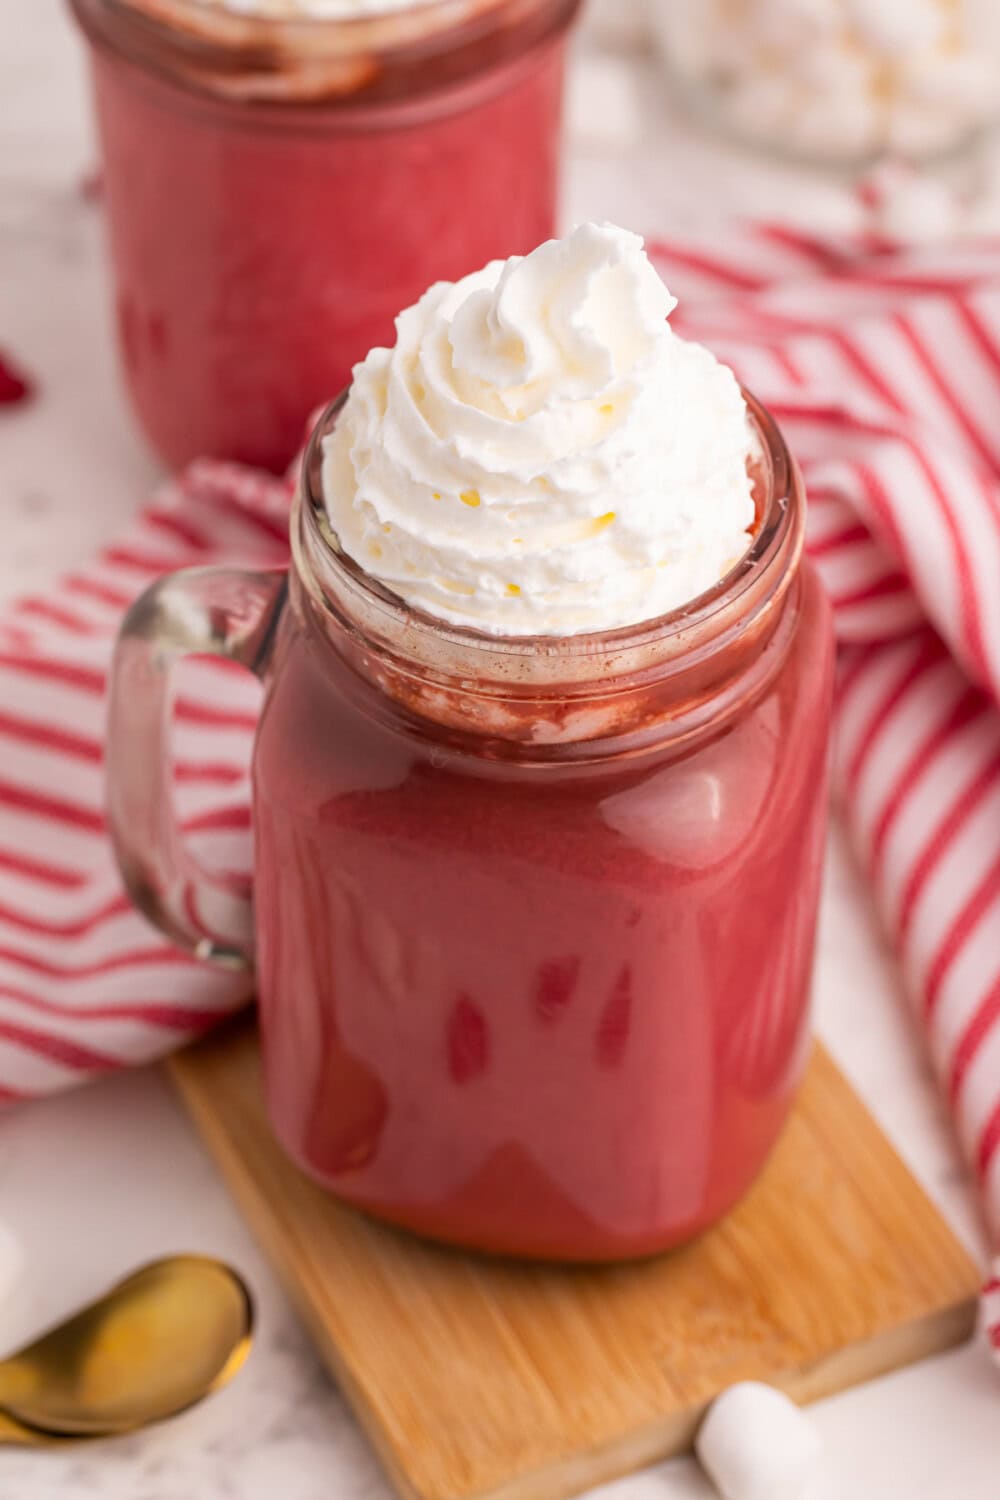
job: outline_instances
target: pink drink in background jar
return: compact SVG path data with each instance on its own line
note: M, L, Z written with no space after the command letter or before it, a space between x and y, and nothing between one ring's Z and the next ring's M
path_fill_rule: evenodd
M152 444L171 467L207 454L281 469L300 446L309 413L350 380L351 366L374 346L391 342L393 317L435 280L456 278L488 260L526 252L554 231L565 37L580 0L438 0L353 19L239 14L209 0L70 0L90 43L114 274L118 328L127 381L137 413Z

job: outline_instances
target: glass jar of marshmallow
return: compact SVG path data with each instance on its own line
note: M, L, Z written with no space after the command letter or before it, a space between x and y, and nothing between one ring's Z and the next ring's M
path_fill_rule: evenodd
M648 0L650 18L671 68L695 104L728 132L795 157L854 165L890 158L919 162L961 151L1000 116L1000 0Z

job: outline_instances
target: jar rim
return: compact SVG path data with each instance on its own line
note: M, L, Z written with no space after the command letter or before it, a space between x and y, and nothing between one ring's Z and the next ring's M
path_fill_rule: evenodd
M748 548L726 574L695 598L663 614L635 624L569 635L506 635L452 623L412 605L364 569L342 547L329 522L322 496L323 444L343 410L350 392L346 389L323 410L313 428L301 462L291 529L295 562L308 583L312 575L327 610L342 606L346 594L393 634L424 635L487 659L538 658L570 660L597 656L643 654L673 638L698 636L722 614L731 614L743 598L771 572L787 572L797 564L804 537L804 499L796 465L775 419L745 387L741 388L765 464L767 487L755 534Z
M397 105L432 94L460 92L471 81L512 67L570 24L582 0L422 0L387 11L346 17L257 15L200 0L69 0L82 29L93 43L194 94L224 103L265 105L272 115L280 108L290 114L326 105L348 114L353 106Z
M246 37L253 33L261 37L269 35L275 38L315 37L321 30L348 40L353 36L368 42L369 37L383 31L387 34L402 15L420 20L454 16L456 25L462 19L502 8L510 0L400 0L382 12L336 15L254 12L249 9L229 8L212 0L111 0L116 7L140 12L166 24L187 24L193 30L205 30L222 41L227 32L234 38Z
M322 637L351 673L342 681L354 684L370 714L424 736L429 732L482 757L516 759L530 765L556 761L601 762L672 746L676 752L732 721L780 671L797 630L798 610L785 605L796 598L804 531L804 495L800 476L774 420L749 393L745 394L763 458L766 483L756 537L735 567L707 591L681 608L637 625L573 636L503 636L448 623L411 605L373 577L343 551L329 525L322 499L322 442L344 407L346 392L326 409L311 435L300 469L291 519L293 608L307 634Z

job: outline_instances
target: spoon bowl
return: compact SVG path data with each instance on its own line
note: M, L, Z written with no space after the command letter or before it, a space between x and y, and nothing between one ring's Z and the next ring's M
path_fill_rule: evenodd
M210 1257L178 1255L146 1265L113 1287L104 1296L0 1363L0 1443L48 1442L122 1434L177 1414L228 1382L244 1363L252 1341L253 1309L249 1291L235 1271Z

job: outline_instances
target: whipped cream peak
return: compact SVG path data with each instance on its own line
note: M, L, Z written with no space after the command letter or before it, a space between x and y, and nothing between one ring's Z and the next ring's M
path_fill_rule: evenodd
M667 320L675 305L636 235L610 225L587 224L523 257L494 263L456 283L438 283L397 319L395 348L374 350L356 367L350 395L334 431L324 441L323 498L331 526L346 554L408 602L452 624L508 635L568 635L642 623L688 602L718 581L746 550L755 514L750 467L754 438L736 377L704 348L677 338Z
M568 239L546 242L529 257L500 262L499 279L460 299L452 320L453 367L457 373L477 378L489 390L510 396L510 413L520 419L526 406L535 412L555 397L567 401L594 395L626 375L650 352L651 342L661 335L661 326L676 305L647 258L640 238L606 225L585 225Z

